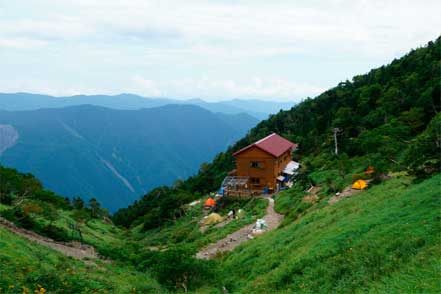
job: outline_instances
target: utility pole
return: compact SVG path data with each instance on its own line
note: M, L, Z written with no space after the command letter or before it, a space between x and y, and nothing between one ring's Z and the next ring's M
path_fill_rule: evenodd
M338 155L338 147L337 134L342 130L338 128L333 128L334 137L335 147L335 155L339 156Z

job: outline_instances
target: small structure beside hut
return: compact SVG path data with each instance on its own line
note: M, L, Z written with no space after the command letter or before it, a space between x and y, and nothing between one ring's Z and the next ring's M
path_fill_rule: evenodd
M291 184L290 180L294 177L299 166L298 162L292 161L291 153L299 146L291 142L275 133L272 134L260 140L241 149L233 154L236 161L236 168L230 172L223 182L219 191L219 195L230 196L251 196L257 194L276 192Z

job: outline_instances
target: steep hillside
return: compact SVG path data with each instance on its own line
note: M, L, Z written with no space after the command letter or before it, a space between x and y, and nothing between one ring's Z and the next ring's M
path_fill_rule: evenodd
M187 188L192 191L206 192L216 190L227 172L234 167L231 153L274 132L300 144L299 155L306 155L310 157L324 156L331 160L334 149L333 129L338 128L338 145L340 154L347 157L367 155L378 167L402 169L415 165L415 161L421 165L429 159L405 158L405 150L412 145L414 138L424 130L435 115L440 112L441 81L441 37L424 47L413 50L403 57L364 75L355 76L352 80L343 82L313 99L308 99L289 110L280 112L261 122L244 137L226 151L220 154L196 176L192 177L185 183ZM436 141L435 136L429 142L433 158L440 146Z
M253 118L244 114L231 115L215 114L196 106L184 105L171 105L140 110L116 110L93 106L80 106L58 109L44 109L32 111L0 112L0 162L4 165L35 174L47 187L63 195L70 196L82 196L85 200L94 197L111 210L126 206L148 190L161 185L171 185L177 179L184 179L197 171L201 163L211 160L214 155L245 134L257 121Z

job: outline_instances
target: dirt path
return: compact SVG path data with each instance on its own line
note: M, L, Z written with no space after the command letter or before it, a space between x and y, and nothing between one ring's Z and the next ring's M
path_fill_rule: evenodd
M360 190L352 189L350 185L349 187L345 188L339 195L332 196L328 201L328 202L330 205L334 204L339 201L345 198L348 198L362 191L363 190Z
M217 254L221 252L231 251L240 244L248 240L248 236L251 232L253 228L254 223L242 228L230 234L224 238L206 247L200 251L196 254L196 258L203 259L208 259L213 258ZM266 211L266 215L262 218L265 220L268 227L268 231L277 228L283 219L283 215L277 213L274 209L274 200L268 197L264 197L269 201Z
M330 198L328 201L329 204L332 205L341 200L345 198L347 198L357 194L363 191L363 190L354 189L353 190L352 185L351 185L347 187L340 193ZM367 180L365 181L369 184L371 181L372 180Z
M307 192L308 194L302 198L302 202L305 202L314 204L318 202L319 198L317 194L321 189L321 187L319 186L311 186L311 187Z
M81 244L78 242L73 242L67 243L61 242L57 242L49 238L39 235L34 232L18 227L13 223L1 217L0 218L0 226L8 230L13 233L32 241L55 250L67 256L70 256L76 259L83 260L81 259L88 258L95 259L99 258L95 250L92 246ZM91 265L97 265L92 261L88 260L84 260L85 263Z

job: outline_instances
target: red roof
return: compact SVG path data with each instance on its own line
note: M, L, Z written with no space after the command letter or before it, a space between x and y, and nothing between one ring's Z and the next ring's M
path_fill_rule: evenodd
M287 151L298 146L298 144L293 143L273 132L272 134L258 141L239 150L232 155L235 156L253 147L256 147L270 154L275 157L278 157Z

